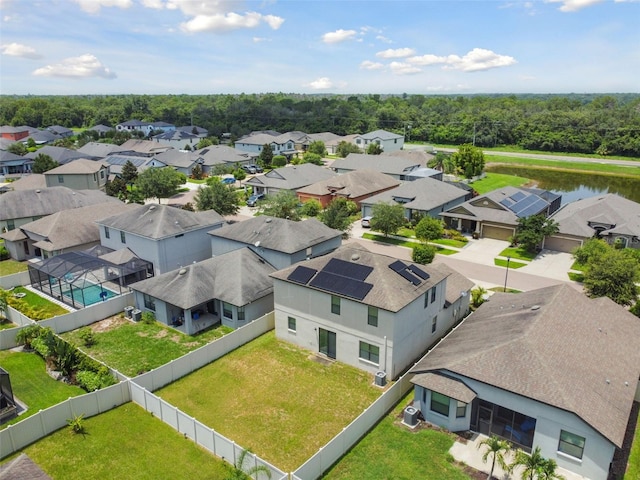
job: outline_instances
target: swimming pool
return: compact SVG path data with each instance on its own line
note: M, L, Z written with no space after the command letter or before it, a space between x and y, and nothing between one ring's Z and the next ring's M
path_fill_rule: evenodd
M85 307L102 301L111 298L117 296L117 293L96 284L91 284L83 288L74 288L71 290L63 291L63 295L77 303L85 305Z

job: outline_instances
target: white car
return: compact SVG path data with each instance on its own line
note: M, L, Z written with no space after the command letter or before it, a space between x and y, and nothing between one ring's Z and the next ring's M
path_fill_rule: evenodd
M371 227L370 222L373 216L366 216L361 219L361 226L367 228Z

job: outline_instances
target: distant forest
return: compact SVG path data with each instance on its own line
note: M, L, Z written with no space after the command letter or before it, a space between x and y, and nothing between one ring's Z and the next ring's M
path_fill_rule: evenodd
M441 144L475 143L478 147L517 146L531 150L640 157L640 94L496 95L464 95L452 96L430 95L302 95L278 93L274 94L209 95L118 95L86 96L0 96L0 125L44 127L58 124L70 128L89 128L98 124L112 126L131 119L169 122L178 126L195 125L208 129L210 135L219 137L224 133L231 133L232 140L255 130L298 131L313 133L328 131L343 135L359 133L382 129L405 135L407 140Z

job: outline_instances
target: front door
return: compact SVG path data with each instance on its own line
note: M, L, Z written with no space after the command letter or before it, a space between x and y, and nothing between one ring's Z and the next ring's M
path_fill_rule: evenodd
M324 354L330 358L335 359L336 357L336 333L319 328L319 352Z
M480 405L479 408L478 429L479 433L489 436L492 422L493 409L485 406Z

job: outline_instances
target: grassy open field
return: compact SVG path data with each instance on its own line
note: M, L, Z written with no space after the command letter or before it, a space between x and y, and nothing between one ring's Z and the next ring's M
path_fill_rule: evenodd
M513 164L524 165L534 167L541 167L570 172L571 171L592 172L596 172L600 174L607 174L621 176L640 176L640 169L634 166L627 166L615 165L604 163L584 163L569 161L559 161L543 160L517 157L497 156L485 155L485 164Z
M470 184L480 195L484 194L494 190L508 186L519 187L524 185L529 182L529 179L522 177L508 175L495 173L487 173L485 177Z
M28 270L28 266L26 262L20 262L10 259L0 261L0 276L4 276L13 274Z

